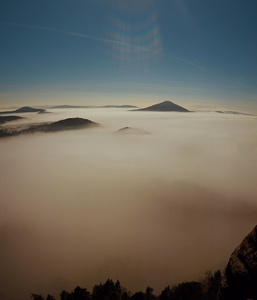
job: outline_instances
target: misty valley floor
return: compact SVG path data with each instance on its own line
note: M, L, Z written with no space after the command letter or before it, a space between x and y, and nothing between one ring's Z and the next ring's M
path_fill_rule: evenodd
M28 123L52 122L67 118L81 117L99 123L99 127L53 133L35 133L0 139L1 154L0 163L1 173L0 228L1 256L0 299L21 295L21 300L29 298L31 292L55 294L63 289L70 290L77 285L90 287L109 278L120 281L132 291L144 290L146 286L152 286L157 294L166 286L183 281L198 280L206 270L223 269L230 254L248 232L256 225L257 209L256 197L257 153L257 116L197 112L189 113L135 112L109 108L105 109L51 109L48 114L22 114L25 119L13 121L13 125L22 126ZM118 131L126 126L134 130Z

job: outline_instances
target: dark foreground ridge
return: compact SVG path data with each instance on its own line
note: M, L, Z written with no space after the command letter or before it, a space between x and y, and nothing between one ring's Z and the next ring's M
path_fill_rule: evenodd
M159 296L155 295L152 287L147 286L145 291L131 292L120 284L119 279L115 282L109 279L104 283L94 285L91 293L85 288L78 286L70 292L63 289L57 298L49 294L45 298L40 294L31 294L33 300L119 300L236 300L257 299L257 225L245 238L239 246L235 250L230 257L229 262L222 274L219 270L213 273L209 271L205 273L205 277L200 281L183 282L172 286L169 285L162 290Z
M138 111L164 111L162 112L169 111L184 112L188 112L190 111L185 108L180 106L170 101L166 101L159 103L145 108L139 109L136 110Z
M172 287L168 286L164 288L160 295L156 296L152 287L148 286L146 287L145 291L138 291L133 293L121 285L118 279L115 283L112 279L107 279L106 282L94 285L92 289L92 293L89 292L87 288L78 286L70 292L63 290L59 293L59 298L49 294L45 297L40 294L32 293L31 296L34 300L101 300L216 300L216 298L220 277L220 271L217 271L213 274L208 271L203 281L199 282L193 281L181 283Z
M16 110L10 111L6 111L0 112L0 114L6 114L21 113L25 113L36 112L41 113L45 112L45 109L39 109L26 106L22 107Z
M56 122L40 124L32 125L24 129L18 129L4 128L0 129L0 137L16 136L22 134L41 132L55 132L69 130L81 129L85 128L98 126L99 124L91 121L91 120L80 118L70 118L62 120Z
M17 120L22 119L24 118L17 116L0 116L0 124L4 124L4 123Z

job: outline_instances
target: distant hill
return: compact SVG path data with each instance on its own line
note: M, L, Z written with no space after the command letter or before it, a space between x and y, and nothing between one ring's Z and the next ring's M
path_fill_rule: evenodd
M136 128L126 127L124 127L120 129L115 133L124 134L150 134L150 132L140 129Z
M60 105L51 107L49 108L53 109L65 109L80 108L91 108L91 106L81 106L67 105Z
M10 111L6 111L0 112L0 114L5 114L20 113L26 113L35 112L39 112L41 113L46 111L43 109L39 109L26 106L25 106L23 107L22 107L16 110Z
M78 129L88 127L98 126L99 124L96 123L88 119L78 118L70 118L62 120L48 124L45 131L56 131L65 130Z
M22 134L41 132L55 132L69 130L73 130L92 127L99 126L99 124L91 121L91 120L80 118L69 118L67 119L61 120L56 122L30 125L30 126L24 129L6 128L0 128L0 137L16 136Z
M246 113L242 112L234 111L216 111L217 113L230 114L240 115L251 116L255 116L255 114Z
M38 132L54 132L58 131L69 130L80 129L88 127L98 126L100 124L95 123L90 120L81 118L76 117L78 118L70 118L62 120L55 122L45 124L33 125L21 133Z
M80 108L137 108L137 106L129 105L113 105L97 106L82 106L66 105L60 105L58 106L54 106L50 108L55 109L63 109Z
M17 120L22 119L24 118L17 116L0 116L0 124L4 124L4 123Z
M166 101L159 103L145 108L139 109L136 110L138 111L159 111L163 112L168 111L185 112L189 112L190 111L170 101Z
M108 105L104 106L97 106L100 108L137 108L137 106L131 105ZM96 106L95 108L97 108Z

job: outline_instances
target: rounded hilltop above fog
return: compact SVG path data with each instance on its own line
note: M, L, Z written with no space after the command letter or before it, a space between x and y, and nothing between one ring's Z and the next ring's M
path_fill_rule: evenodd
M185 112L189 112L189 110L170 101L166 101L159 103L145 108L139 109L136 110L138 111L163 111L163 112L167 111Z
M149 134L151 133L147 131L142 129L136 128L134 128L126 126L126 127L121 128L115 133L124 134L137 134L135 135L140 134Z
M44 132L55 132L59 131L70 130L81 129L90 127L99 126L99 124L87 119L80 118L76 117L77 118L69 118L54 122L50 123L35 125L33 125L27 129L26 129L20 133Z
M0 116L0 124L5 124L3 123L19 120L24 118L17 116Z
M78 129L87 127L92 126L96 126L100 125L88 119L86 119L75 117L77 118L70 118L61 120L47 125L46 130L47 131L57 131L61 130Z
M29 125L27 128L23 129L1 128L0 131L0 138L3 137L17 136L17 135L30 133L43 132L54 132L70 130L74 130L99 126L99 124L87 119L80 118L76 117L77 118L72 118L64 119L59 121L48 123L42 123Z
M5 114L22 113L35 113L33 112L41 113L45 112L45 109L35 108L27 106L26 106L19 108L15 110L9 111L4 111L0 112L0 114Z

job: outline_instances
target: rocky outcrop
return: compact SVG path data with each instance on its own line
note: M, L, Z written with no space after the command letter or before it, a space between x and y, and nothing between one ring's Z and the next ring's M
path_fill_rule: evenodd
M257 299L257 225L244 239L240 245L233 252L225 269L223 272L220 287L219 299L222 300L231 300L229 299L238 300L253 299Z

